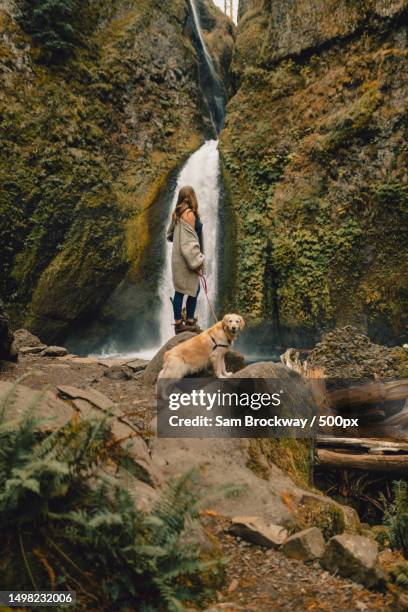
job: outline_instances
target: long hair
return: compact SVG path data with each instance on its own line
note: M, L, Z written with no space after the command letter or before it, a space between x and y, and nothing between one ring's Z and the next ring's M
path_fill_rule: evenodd
M180 219L183 213L188 209L192 210L196 217L199 218L198 203L196 195L194 189L190 186L185 186L180 189L177 200L176 206L174 212L173 210L172 219L173 223Z

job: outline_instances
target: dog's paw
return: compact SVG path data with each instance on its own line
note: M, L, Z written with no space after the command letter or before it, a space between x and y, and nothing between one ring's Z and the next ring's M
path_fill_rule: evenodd
M226 372L226 377L228 377L228 378L233 376L233 372Z

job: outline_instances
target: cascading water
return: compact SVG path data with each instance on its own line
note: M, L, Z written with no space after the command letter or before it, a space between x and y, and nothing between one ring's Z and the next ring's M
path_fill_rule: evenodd
M219 235L218 211L219 197L219 163L218 140L209 140L189 158L179 175L168 220L170 222L171 213L175 206L179 189L186 185L192 186L196 193L199 205L200 216L203 223L204 247L206 256L205 263L205 272L208 283L209 298L214 302L217 294L217 270L218 264L217 247ZM171 271L171 258L172 244L167 241L166 250L166 260L160 285L160 298L161 302L160 321L161 343L163 344L174 333L172 328L173 318L172 306L170 299L174 292ZM211 322L209 310L204 296L202 293L199 298L197 311L200 325L207 327Z
M205 256L205 272L208 284L208 297L214 303L217 293L218 249L219 231L219 213L218 209L220 193L219 185L220 171L218 140L209 140L189 158L179 174L167 223L169 223L171 215L176 203L179 189L184 186L189 185L195 190L199 205L200 216L204 226L203 231ZM211 57L207 49L202 32L197 8L195 0L190 0L190 7L196 32L203 57L210 76L211 92L211 99L207 101L214 126L217 132L221 129L224 118L224 107L225 103L222 88ZM160 328L161 344L167 341L172 334L173 313L170 298L174 292L171 271L171 258L172 244L167 242L165 264L160 289L161 308L160 313ZM201 327L208 327L211 322L211 315L205 297L201 292L198 303L197 313Z
M167 227L181 187L188 185L193 187L197 195L200 214L204 226L203 231L205 258L205 272L208 283L209 299L216 304L218 266L220 175L220 167L218 141L213 139L207 141L195 152L190 157L182 168L177 178L177 183L172 196L166 226L163 226L162 238L165 243L165 260L158 291L158 296L160 303L158 318L160 337L160 346L156 345L157 339L149 346L143 343L130 352L117 352L115 341L111 341L103 347L102 352L105 356L139 356L149 358L174 334L172 305L170 299L174 293L171 270L171 260L172 244L166 241L165 227ZM200 78L201 88L207 104L215 132L219 133L223 125L226 99L224 89L207 48L202 32L196 0L189 0L190 10L194 27L196 43L200 58ZM200 326L205 327L212 323L211 316L205 297L202 290L198 302L197 312Z
M220 80L214 65L213 59L208 51L202 32L199 15L197 7L196 0L189 0L190 7L194 25L194 29L198 40L199 51L204 61L204 65L200 71L200 75L203 93L207 102L214 127L217 134L222 129L225 116L225 106L226 100L224 88Z

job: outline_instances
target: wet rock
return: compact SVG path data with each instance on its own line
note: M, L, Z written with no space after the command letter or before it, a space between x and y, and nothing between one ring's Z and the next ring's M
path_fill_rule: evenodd
M45 346L41 340L26 329L21 328L14 332L13 347L16 351L19 351L21 347L36 347L40 346L44 347Z
M197 335L196 333L185 331L171 338L158 352L149 363L144 371L143 378L143 382L147 385L152 385L156 383L158 375L163 366L163 361L165 352L187 340Z
M336 572L342 576L363 584L368 587L372 587L378 584L381 576L380 571L377 565L378 551L377 543L371 539L363 536L357 535L343 534L332 537L328 543L321 561L322 567L332 573Z
M61 357L67 355L68 353L67 349L63 347L55 346L47 346L41 353L42 356L51 357Z
M288 533L286 529L281 526L264 522L261 518L254 516L241 516L232 518L232 524L229 529L230 533L252 543L269 548L277 548L286 540Z
M13 418L20 419L31 405L31 415L38 417L38 431L51 431L63 426L72 418L74 412L70 406L66 403L57 398L55 394L50 391L45 392L32 389L23 385L14 385L8 382L0 382L0 402L4 401L7 395L10 399L5 401L6 409L6 414L9 405Z
M312 527L296 533L289 537L284 543L282 547L282 550L288 557L303 561L316 559L323 556L325 549L325 542L321 531L316 527Z

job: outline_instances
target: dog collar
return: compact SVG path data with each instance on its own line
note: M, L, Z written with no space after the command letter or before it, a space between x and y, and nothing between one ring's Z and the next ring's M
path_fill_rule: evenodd
M223 348L230 348L230 343L226 344L218 344L212 336L210 336L211 339L213 343L213 349L211 350L215 350L220 347Z

